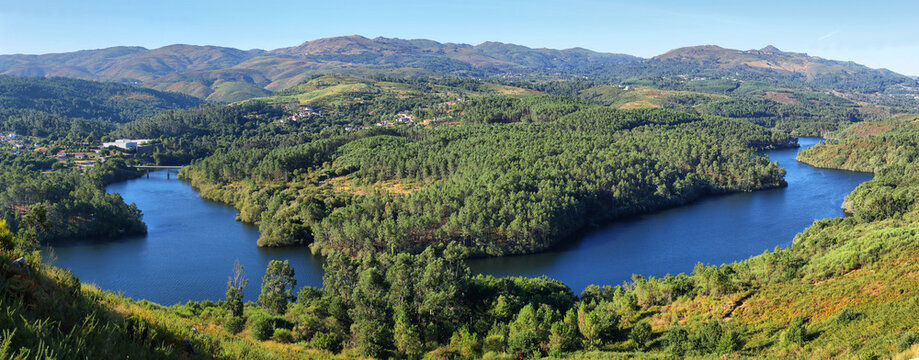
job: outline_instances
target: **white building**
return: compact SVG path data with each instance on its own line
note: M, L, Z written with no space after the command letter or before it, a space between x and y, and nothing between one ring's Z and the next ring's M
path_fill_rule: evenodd
M108 148L112 146L127 150L134 150L150 141L151 140L145 139L119 139L112 142L106 142L102 144L102 148Z

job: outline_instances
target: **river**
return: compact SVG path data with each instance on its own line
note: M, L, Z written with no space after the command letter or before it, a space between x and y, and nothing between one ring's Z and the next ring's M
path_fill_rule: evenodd
M765 153L786 169L787 188L711 197L683 206L617 221L584 234L581 238L540 254L469 260L473 272L504 276L546 276L563 281L577 293L590 284L621 284L635 273L650 276L690 272L696 263L719 264L741 260L779 246L789 246L794 236L818 219L840 216L843 198L859 184L870 179L872 174L814 168L794 160L798 149L784 149ZM257 248L258 229L235 221L236 211L229 207L204 200L187 184L160 170L149 176L111 185L106 190L120 193L128 203L133 202L143 211L149 234L112 241L84 240L55 246L56 265L70 270L84 282L95 283L104 289L122 291L125 296L167 304L196 300L223 298L227 279L237 258L244 267L250 281L245 293L246 300L256 300L267 262L273 259L288 259L295 269L298 285L321 286L321 258L310 255L306 248ZM818 138L799 138L802 148L818 143Z

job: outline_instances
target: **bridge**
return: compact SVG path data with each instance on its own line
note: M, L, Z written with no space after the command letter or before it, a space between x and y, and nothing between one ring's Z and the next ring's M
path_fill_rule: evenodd
M190 165L171 166L153 165L132 165L129 167L133 167L139 169L145 169L146 175L148 179L150 170L160 170L164 169L167 170L167 179L170 179L171 172L174 170L179 170Z
M171 166L167 166L147 165L131 165L130 167L145 169L181 169L188 166L190 165Z

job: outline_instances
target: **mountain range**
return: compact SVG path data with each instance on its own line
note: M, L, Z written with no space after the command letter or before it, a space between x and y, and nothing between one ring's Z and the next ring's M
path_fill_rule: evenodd
M503 76L535 76L552 77L585 76L612 80L689 75L771 81L866 92L885 91L894 86L914 87L918 83L915 79L886 70L873 69L850 62L828 60L799 53L783 52L772 46L746 51L727 49L711 45L680 48L649 59L623 54L597 52L581 48L559 50L529 47L497 42L487 42L477 45L445 43L422 39L370 38L353 35L312 40L296 46L271 50L242 50L217 46L171 45L155 49L139 47L120 47L41 55L0 55L0 74L49 77L58 76L91 80L127 82L163 91L179 92L210 101L231 102L264 95L290 87L317 73L338 73L410 76L435 75L486 77Z

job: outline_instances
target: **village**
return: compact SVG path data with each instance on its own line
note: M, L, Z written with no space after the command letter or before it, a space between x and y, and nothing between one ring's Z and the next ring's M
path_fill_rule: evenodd
M368 129L375 127L397 127L414 128L420 126L431 126L449 121L453 117L435 117L428 119L419 119L414 115L408 112L400 112L391 118L382 120L377 122L372 125L349 125L344 128L345 131ZM278 120L280 124L301 122L314 117L320 118L325 116L321 111L311 105L303 104L299 104L296 108L292 110L292 114L284 117Z
M108 157L129 153L134 154L151 152L154 148L149 139L120 139L109 142L104 142L100 145L86 144L66 144L62 142L44 142L40 139L9 132L0 134L0 152L7 153L15 157L32 154L32 156L49 157L58 161L52 168L56 170L71 168L84 172L97 164L105 162Z

